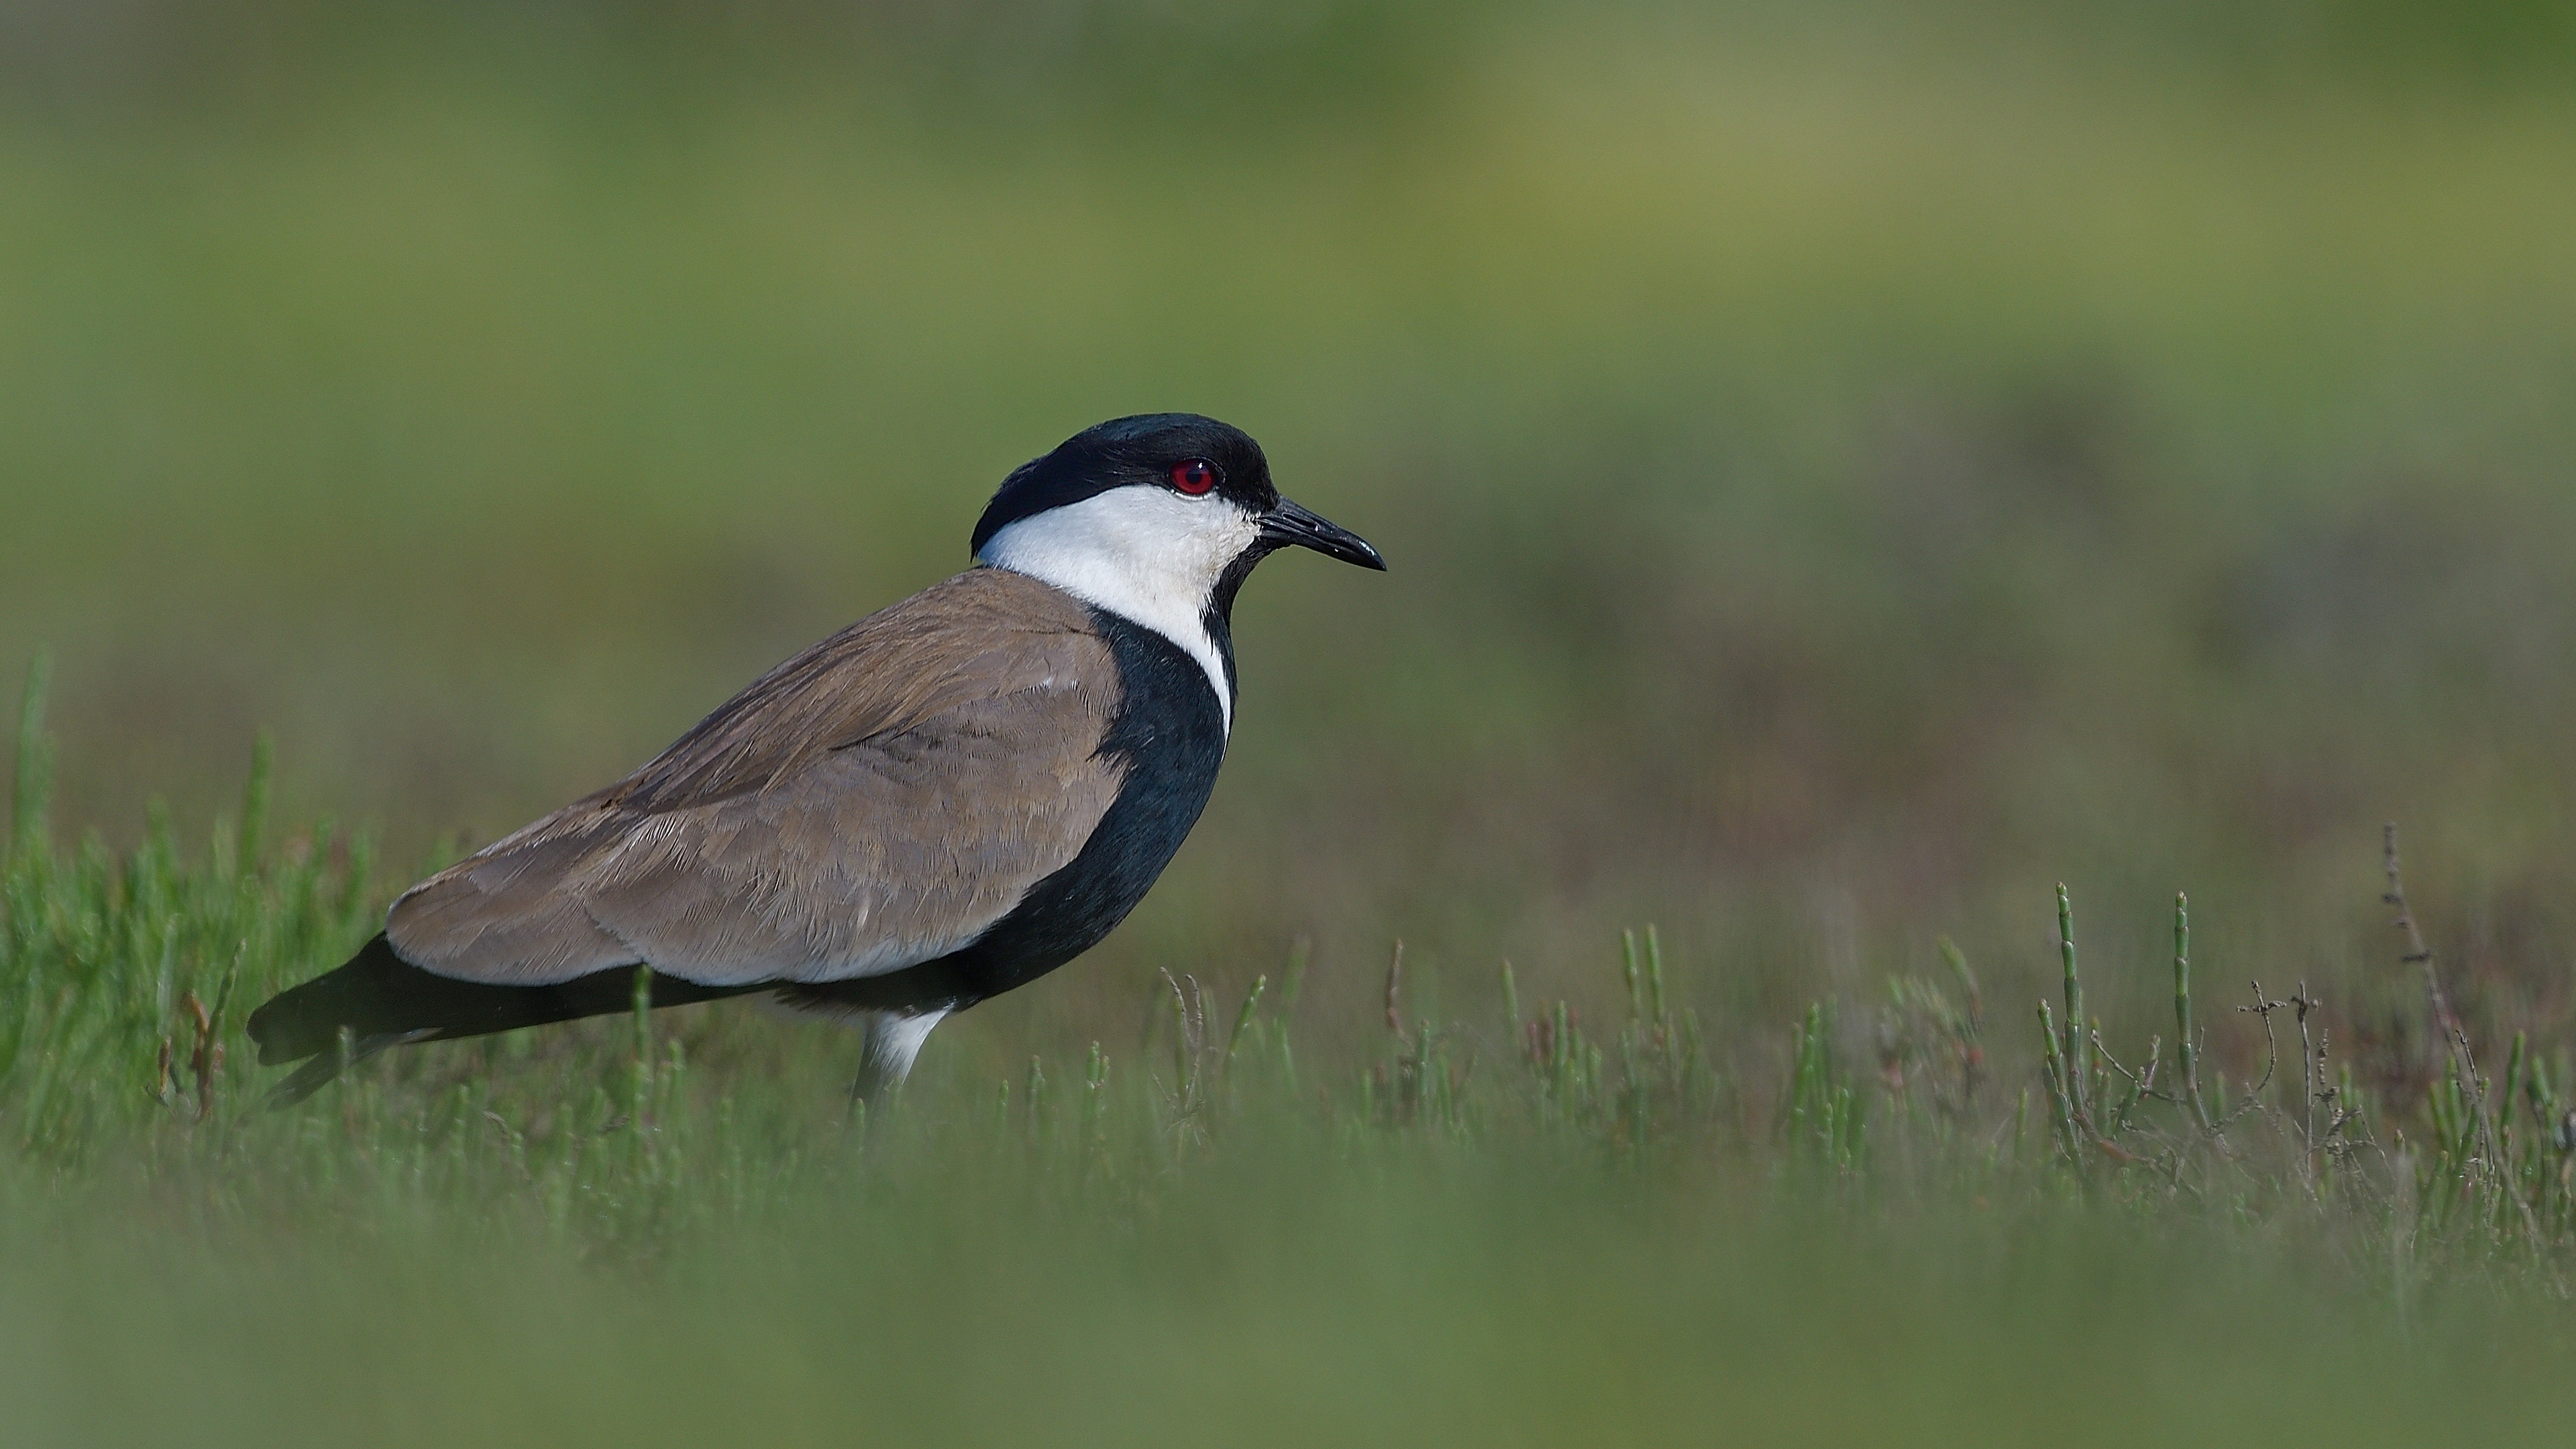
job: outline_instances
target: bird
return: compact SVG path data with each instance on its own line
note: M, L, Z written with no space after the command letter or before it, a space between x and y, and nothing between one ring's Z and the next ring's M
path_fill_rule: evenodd
M398 1045L475 1036L609 1013L751 995L861 1028L859 1098L898 1088L940 1020L1067 964L1103 939L1145 896L1203 812L1227 749L1238 695L1230 609L1259 561L1292 545L1376 571L1387 564L1367 541L1279 494L1262 448L1241 430L1200 414L1162 412L1103 421L1006 475L970 535L971 566L824 639L763 674L632 774L487 845L401 893L380 932L342 966L274 995L246 1023L263 1065L301 1064L268 1094L280 1107L307 1098L352 1063Z

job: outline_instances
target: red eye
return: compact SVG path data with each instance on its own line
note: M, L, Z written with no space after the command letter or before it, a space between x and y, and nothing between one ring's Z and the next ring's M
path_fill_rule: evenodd
M1216 485L1220 476L1214 464L1204 459L1189 459L1173 465L1170 474L1172 486L1181 493L1194 496L1208 494Z

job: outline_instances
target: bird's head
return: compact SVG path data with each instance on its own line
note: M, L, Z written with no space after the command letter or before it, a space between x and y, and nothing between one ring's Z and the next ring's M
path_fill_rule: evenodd
M975 557L990 565L1037 577L1089 601L1134 616L1174 613L1225 618L1242 580L1263 557L1285 546L1302 546L1366 568L1385 569L1379 553L1361 538L1278 494L1259 444L1236 428L1202 415L1174 413L1124 417L1091 427L1008 475L972 534Z

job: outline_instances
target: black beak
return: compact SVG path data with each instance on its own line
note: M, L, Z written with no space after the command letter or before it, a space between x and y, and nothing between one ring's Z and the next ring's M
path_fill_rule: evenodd
M1303 546L1351 564L1382 571L1387 567L1379 553L1365 540L1284 497L1261 520L1261 538L1274 546Z

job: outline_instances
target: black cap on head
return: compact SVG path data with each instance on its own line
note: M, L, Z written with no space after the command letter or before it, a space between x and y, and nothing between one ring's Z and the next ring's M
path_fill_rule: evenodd
M1000 486L973 532L970 549L978 555L995 534L1012 523L1119 487L1140 484L1173 488L1175 469L1197 460L1214 466L1214 492L1257 515L1270 513L1280 502L1261 448L1247 433L1214 419L1187 412L1127 416L1098 424L1071 437L1049 453L1015 469Z

